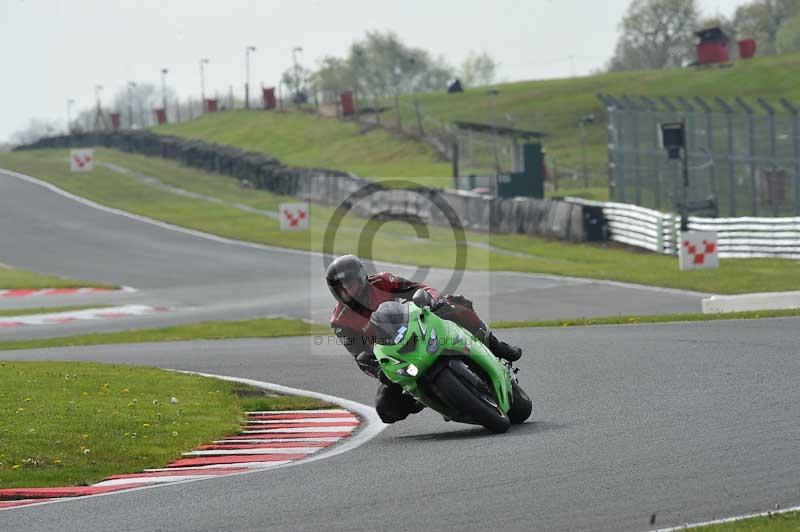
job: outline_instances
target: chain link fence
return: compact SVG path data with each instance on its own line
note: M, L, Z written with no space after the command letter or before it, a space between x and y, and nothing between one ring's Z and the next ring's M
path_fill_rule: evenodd
M800 214L800 133L798 129L798 109L785 99L773 104L761 98L750 103L738 98L730 102L718 97L711 101L697 97L690 100L683 98L614 97L606 95L598 95L608 111L609 179L612 201L629 203L664 211L675 210L682 197L682 169L679 161L669 160L660 140L660 124L670 122L685 122L689 170L688 205L703 205L716 216L794 216Z

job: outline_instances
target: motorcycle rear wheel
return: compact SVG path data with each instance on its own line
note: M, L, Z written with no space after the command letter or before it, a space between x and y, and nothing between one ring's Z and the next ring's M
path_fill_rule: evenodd
M496 398L487 398L484 391L476 389L470 384L459 378L450 368L441 371L436 380L436 385L440 394L452 408L467 415L478 423L494 433L503 433L507 431L511 423L508 416L502 413L496 405Z

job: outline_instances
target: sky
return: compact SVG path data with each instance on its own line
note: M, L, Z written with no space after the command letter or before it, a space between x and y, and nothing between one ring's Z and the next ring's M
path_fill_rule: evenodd
M66 121L66 100L75 99L73 111L94 106L95 85L102 85L103 104L109 104L114 93L130 81L160 83L161 68L168 68L167 82L183 98L200 96L199 60L206 56L206 92L227 93L229 85L241 92L245 76L245 47L256 46L251 58L252 85L275 85L283 71L291 65L293 47L303 47L297 58L309 68L325 55L344 56L351 42L362 38L368 30L393 31L410 46L426 49L457 66L472 51L486 51L500 63L500 79L508 81L585 75L602 67L613 53L619 22L631 0L269 0L250 1L238 0L0 0L0 143L34 118ZM744 0L697 0L705 16L720 13L730 16Z

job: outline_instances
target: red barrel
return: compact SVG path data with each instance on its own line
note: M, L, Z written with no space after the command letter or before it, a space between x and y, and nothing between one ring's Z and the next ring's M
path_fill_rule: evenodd
M120 113L111 113L110 116L113 130L116 131L120 129Z
M266 87L262 89L262 102L265 110L270 110L277 108L277 102L275 92L275 87Z
M205 102L205 111L208 112L216 112L218 109L218 100L216 99L206 99Z
M167 122L166 111L164 108L156 108L155 111L156 118L158 125L161 125Z
M355 112L355 107L354 102L353 95L352 91L345 91L340 94L340 98L342 111L342 115L345 116L353 115Z
M739 57L742 59L750 59L754 57L756 52L756 44L755 40L751 38L752 39L744 39L737 42L739 50Z

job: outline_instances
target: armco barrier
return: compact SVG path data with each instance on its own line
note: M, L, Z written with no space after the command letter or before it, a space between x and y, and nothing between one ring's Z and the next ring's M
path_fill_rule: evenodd
M248 152L232 147L191 139L160 135L145 131L121 131L77 134L46 138L18 149L60 148L102 146L129 152L172 159L185 165L233 177L254 187L283 195L294 196L337 206L360 188L373 182L335 170L287 167L274 158L262 153ZM466 229L545 236L564 240L585 241L583 205L573 202L522 198L514 199L501 199L462 191L438 190L439 194L451 205ZM423 197L428 192L382 189L365 201L353 206L354 213L368 217L385 214L397 214L414 215L430 223L448 225L448 220Z
M800 259L800 217L769 218L742 217L738 218L709 218L689 216L689 230L714 231L718 234L718 256L732 258L765 257ZM680 227L680 216L628 204L596 202L575 198L566 198L570 202L585 205L601 206L607 221L611 240L667 254L675 254Z

